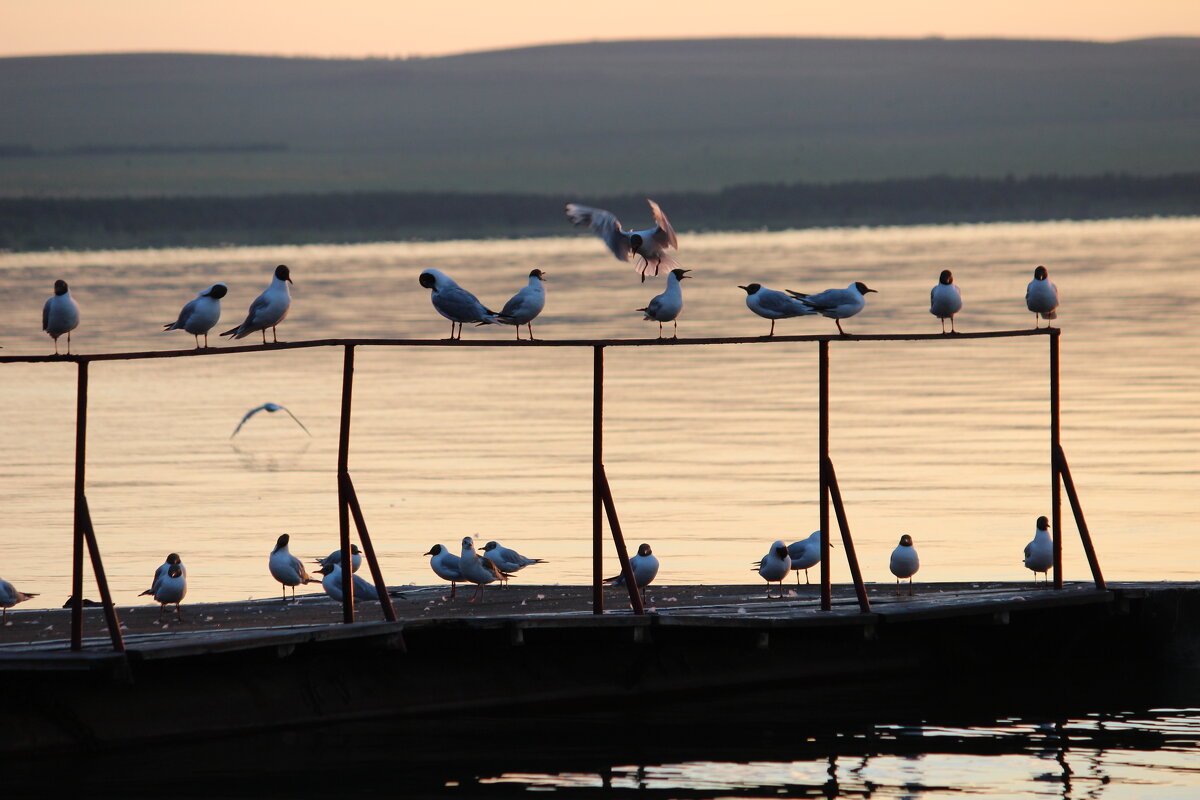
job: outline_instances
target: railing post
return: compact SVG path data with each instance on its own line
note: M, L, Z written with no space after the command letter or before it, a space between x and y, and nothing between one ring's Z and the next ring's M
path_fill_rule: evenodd
M1060 446L1056 451L1056 457L1059 463L1062 479L1074 516L1076 524L1093 577L1097 589L1103 590L1107 588L1084 515L1081 504L1064 451Z
M88 360L79 360L78 366L74 495L72 573L72 594L73 598L71 632L71 650L76 651L82 650L83 626L83 596L84 502L86 467L86 446L88 391Z
M603 577L602 487L601 482L603 474L603 398L604 364L603 346L597 344L593 349L593 417L592 422L593 444L593 467L592 482L593 506L593 614L602 614L604 610Z
M1051 496L1054 588L1063 589L1061 476L1059 460L1057 454L1060 448L1060 369L1059 342L1061 329L1053 328L1049 334L1050 346L1050 456L1052 487Z
M827 611L832 609L831 575L829 546L830 537L829 478L827 467L829 457L829 339L820 339L819 344L819 470L821 579L821 609Z
M346 479L348 475L348 461L354 362L354 345L346 345L344 351L338 465L338 493L340 548L342 555L342 564L343 622L349 624L354 622L353 571L349 533L349 513L350 501L346 491Z
M831 459L826 459L825 466L833 507L839 526L848 564L850 570L861 612L870 613L870 603L862 576L837 479L835 470Z

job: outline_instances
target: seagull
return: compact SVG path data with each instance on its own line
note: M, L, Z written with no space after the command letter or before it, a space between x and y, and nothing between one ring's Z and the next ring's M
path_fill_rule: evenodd
M497 541L488 541L483 548L484 556L491 561L504 576L504 582L507 583L508 573L514 573L532 564L547 563L543 559L526 557L514 550L501 546Z
M451 582L451 593L450 598L454 599L456 592L456 583L464 580L460 567L460 557L450 553L442 544L436 544L423 555L432 556L430 563L432 570L438 577Z
M767 598L770 599L770 583L775 582L780 583L780 595L782 599L782 581L792 567L788 549L781 540L777 540L765 556L758 562L754 566L759 575L767 581Z
M340 562L322 568L318 572L324 576L321 582L326 594L337 603L343 602L342 583L343 576ZM379 601L379 595L375 585L356 575L352 575L354 600L356 603L368 600Z
M587 226L602 239L618 260L629 261L631 254L636 254L635 268L644 283L649 270L653 266L653 276L657 277L662 266L672 270L680 265L665 249L670 248L678 249L678 242L674 231L662 210L654 201L647 199L656 223L655 227L639 231L622 230L621 224L613 214L606 210L570 203L564 207L570 221L577 226Z
M283 410L310 436L312 435L299 419L288 409L282 405L271 402L267 402L247 412L239 423L230 437L231 439L237 434L248 419L258 412L263 410L272 413Z
M465 581L475 583L477 587L475 594L468 602L474 602L480 594L483 585L494 581L507 579L508 575L502 573L490 559L479 555L475 549L472 537L463 537L460 561L460 571Z
M1039 265L1034 272L1034 279L1027 285L1026 300L1027 308L1035 314L1035 327L1040 327L1039 316L1049 321L1057 318L1056 308L1059 304L1058 291L1056 285L1048 280L1048 270L1043 266Z
M177 620L183 622L179 604L187 593L186 577L185 572L181 563L176 562L169 565L167 571L157 583L153 596L154 600L160 603L160 614L159 621L162 622L162 615L167 604L174 603L176 607Z
M940 272L939 283L930 291L930 313L939 318L942 324L942 334L946 333L944 326L947 317L951 322L951 333L954 333L954 315L960 311L962 307L961 293L958 286L953 283L953 274L948 268Z
M256 331L261 331L264 346L266 344L265 331L268 327L272 330L274 342L278 342L276 326L286 318L290 309L291 297L288 284L292 283L289 268L285 265L279 265L275 269L271 284L251 304L245 321L240 325L219 335L231 336L235 339L240 339Z
M204 348L208 347L207 333L218 323L221 312L220 301L228 292L227 284L218 282L212 285L198 294L196 298L184 305L176 321L164 326L164 331L177 330L181 329L196 336L196 348L200 350L199 335L203 334L205 338Z
M692 271L685 269L674 269L668 274L666 290L652 299L646 308L635 309L644 312L644 319L658 321L660 329L659 338L662 338L662 322L673 321L675 333L673 338L677 338L677 317L683 308L683 301L680 282L688 277L686 273Z
M39 595L36 593L30 593L18 591L11 583L6 580L0 579L0 609L2 609L2 616L0 616L0 624L7 624L7 610L16 605Z
M820 545L821 531L817 530L804 539L793 543L788 546L788 552L791 559L791 570L796 572L797 585L799 585L799 570L804 569L806 577L806 584L809 583L808 569L819 563L821 558L821 549ZM830 547L834 546L831 540Z
M746 304L749 309L760 316L771 320L771 329L768 336L773 336L775 321L779 319L810 315L814 315L816 311L799 300L783 292L766 288L757 282L737 287L747 291Z
M659 569L659 559L653 555L650 544L644 543L639 546L637 553L630 560L631 570L637 587L641 589L643 605L646 601L645 594L646 588L655 578ZM612 585L625 585L624 572L604 582Z
M67 282L60 279L54 282L54 295L45 302L43 309L42 322L43 330L54 339L55 349L55 354L58 355L57 341L62 334L67 333L67 354L70 354L70 332L79 325L79 308L77 303L70 295Z
M341 562L342 552L340 548L323 558L316 559L314 563L316 563L322 567L331 567ZM351 542L351 558L352 572L357 572L362 562L362 554L357 544Z
M423 271L419 277L420 286L431 289L431 299L436 312L452 322L452 331L450 339L456 338L454 334L455 325L458 325L458 338L461 339L463 323L489 324L497 321L497 314L485 306L470 292L462 288L448 276L436 269L431 268Z
M892 552L889 565L890 570L897 579L897 593L899 593L900 579L909 579L909 595L912 596L912 576L919 570L919 559L910 535L905 534L900 537L898 546Z
M307 573L300 559L292 555L288 548L290 538L289 534L282 534L278 539L276 544L269 557L269 570L271 575L283 585L283 603L287 600L286 590L289 586L293 588L293 601L295 597L295 586L318 580Z
M186 569L183 565L178 554L174 553L169 553L166 557L164 563L157 568L152 579L152 586L147 590L140 593L139 596L154 595L158 592L163 580L166 576L172 565L179 565L182 571L184 578L186 578Z
M791 295L822 315L835 320L840 334L846 335L840 324L840 320L856 315L865 308L865 294L878 291L868 288L863 282L854 282L845 289L830 289L811 295L787 290Z
M542 312L545 302L545 290L542 284L545 280L545 273L539 269L532 269L529 274L528 285L522 289L509 300L496 317L496 321L516 326L517 339L520 340L520 325L528 326L530 340L534 339L530 322Z
M1049 579L1048 572L1053 565L1054 558L1053 549L1053 543L1049 529L1049 519L1045 516L1041 516L1037 519L1034 539L1024 547L1024 566L1034 572L1036 585L1036 576L1038 572L1044 573L1047 583Z

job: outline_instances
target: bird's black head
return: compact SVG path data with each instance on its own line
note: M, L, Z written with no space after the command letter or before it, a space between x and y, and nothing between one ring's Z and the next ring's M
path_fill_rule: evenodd
M1036 525L1038 530L1049 530L1049 519L1045 516L1040 516L1037 520Z
M274 549L276 551L287 546L290 540L290 534L283 534L278 537L276 545Z
M638 555L643 556L648 556L652 554L651 546L647 543L644 543L639 546L638 551Z
M494 541L489 541L484 545L483 550L485 552L489 552L495 549L499 546L498 542Z
M291 283L290 273L289 268L285 265L278 265L275 269L274 275L277 279Z
M436 288L437 282L436 276L429 272L422 272L419 278L419 282L421 286L428 289L432 289Z
M351 552L352 556L362 554L357 544L351 544Z
M643 240L640 234L635 234L630 235L630 248L636 252L643 246Z
M911 535L905 534L900 537L899 544L901 546L909 547L912 546L912 540Z
M68 285L63 279L57 279L54 284L54 294L60 296L66 294L68 291Z
M180 564L176 563L170 566L167 573L170 577L175 578L181 577L182 573L182 568Z
M535 277L542 281L545 281L545 274L542 270L538 269L534 269L529 272L529 277Z
M745 290L748 295L752 295L758 292L762 288L760 284L756 283L752 283L744 286L740 285L738 288Z
M788 551L786 546L781 543L774 548L774 552L777 557L781 559L788 556Z
M1046 280L1048 277L1048 273L1047 269L1043 266L1040 265L1035 268L1034 275L1034 280Z
M179 555L175 553L170 553L166 558L166 562L172 564L178 564L182 562Z
M216 299L223 298L228 293L228 288L226 284L222 283L216 283L204 295Z
M855 286L859 293L864 295L867 293L877 293L877 290L871 289L867 287L865 283L861 282L856 282Z
M939 283L945 285L949 285L953 283L953 276L950 270L946 269L941 272L939 279Z
M443 549L440 544L435 544L431 549L424 554L425 555L437 556L441 553Z
M686 273L690 272L690 269L684 269L679 268L671 270L671 274L675 277L677 281L681 281L684 279L689 277Z

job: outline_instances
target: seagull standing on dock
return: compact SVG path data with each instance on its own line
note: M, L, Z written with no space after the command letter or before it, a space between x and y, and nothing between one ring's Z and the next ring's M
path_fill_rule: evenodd
M291 599L295 600L295 587L300 584L307 584L318 580L307 573L300 559L291 554L288 548L290 538L290 534L282 534L278 539L276 544L269 557L269 570L271 575L282 584L283 590L282 600L285 604L287 600L286 588L290 586L293 590Z
M220 299L227 294L228 288L226 284L218 282L212 285L198 294L196 298L184 305L176 321L164 326L164 332L181 329L194 335L196 342L196 348L200 349L199 337L202 333L205 338L204 348L208 348L207 333L218 323L221 312Z
M75 300L71 297L67 283L60 279L54 282L54 295L46 301L43 308L42 323L42 329L54 339L55 355L59 355L57 344L58 339L64 332L67 336L67 355L70 351L71 331L77 327L80 321L79 308Z
M180 609L180 603L187 593L186 577L181 563L172 563L158 584L153 596L154 600L160 603L160 613L159 622L161 622L163 613L167 604L174 603L176 607L177 621L183 621Z
M274 342L278 342L276 328L287 316L290 309L291 297L288 284L292 283L289 268L285 265L279 265L275 269L271 284L251 304L245 321L240 325L219 335L231 336L235 339L240 339L252 333L261 331L263 344L266 345L265 330L271 328Z
M526 557L516 551L501 545L495 541L488 541L482 550L485 558L492 562L502 575L506 585L510 573L514 573L530 565L546 563L543 559Z
M819 293L810 295L789 290L788 293L818 313L835 320L840 334L846 335L840 324L840 320L856 315L865 308L865 294L878 292L869 288L862 282L854 282L844 289L829 289Z
M1048 573L1054 562L1053 542L1049 529L1049 520L1045 515L1037 518L1034 539L1025 546L1023 563L1025 567L1033 571L1036 585L1036 575L1040 572L1044 574L1047 583L1049 579Z
M942 324L942 334L946 333L944 325L947 318L951 320L951 333L954 333L954 317L962 308L961 293L958 286L954 284L952 273L948 268L940 273L939 282L930 292L930 313L939 318Z
M808 569L819 563L821 559L821 531L817 530L804 539L793 543L788 546L788 552L791 559L790 569L796 572L797 585L799 585L799 570L805 570L806 584L809 584ZM834 546L831 540L830 547Z
M692 271L685 269L674 269L668 274L666 290L652 299L646 308L635 309L644 313L644 319L659 322L659 338L662 338L662 323L668 321L674 321L674 333L673 338L677 338L677 318L683 307L683 301L680 282L688 277L686 273Z
M1034 270L1034 279L1027 285L1026 300L1027 308L1035 314L1035 328L1040 327L1040 317L1049 321L1057 318L1056 310L1059 304L1058 290L1055 284L1049 281L1047 268L1040 265Z
M164 563L157 568L152 579L152 586L147 590L140 593L139 596L154 596L158 591L162 583L168 572L173 565L178 565L182 572L184 578L186 578L186 568L183 566L179 555L175 553L169 553L166 557Z
M781 540L777 540L765 556L758 562L754 566L759 575L767 582L767 598L770 599L770 584L778 581L780 588L780 598L782 598L782 581L791 569L791 561L788 549Z
M670 270L681 266L667 251L667 247L678 250L678 242L674 231L666 216L654 201L647 199L655 221L655 227L639 231L623 230L619 221L612 213L606 210L570 203L565 206L566 215L575 226L587 226L602 239L616 258L627 263L632 255L636 255L635 268L644 283L649 271L653 267L653 277L657 277L661 267Z
M342 566L340 562L323 568L317 571L323 575L322 586L327 595L336 602L343 603L342 580ZM372 601L379 601L379 595L375 585L354 574L352 578L354 598L355 603L371 600Z
M641 591L643 604L646 604L646 588L655 578L659 569L659 560L652 552L651 547L648 543L644 543L639 546L637 554L630 558L630 565L636 585ZM624 572L608 579L604 582L615 586L625 584Z
M463 537L460 559L460 571L465 581L475 583L477 587L475 594L468 602L474 603L479 596L484 584L506 579L507 575L503 574L489 558L479 555L476 551L472 537Z
M898 546L892 551L889 567L891 572L897 579L897 593L899 593L900 580L909 579L909 596L912 596L912 576L919 570L919 559L910 535L905 534L900 537Z
M816 315L816 311L799 300L783 292L766 288L757 282L737 287L746 291L746 305L752 312L771 321L771 328L768 336L773 336L775 321L779 319L810 315Z
M323 568L327 567L332 568L333 566L341 563L342 553L340 548L323 558L316 559L315 562ZM357 544L351 542L351 562L352 572L357 572L361 566L362 560L362 554Z
M450 553L442 544L436 544L423 555L431 556L430 565L434 573L444 580L451 582L451 590L450 599L454 600L456 592L456 583L464 580L460 567L460 557Z
M232 439L241 429L244 424L255 414L261 411L266 411L269 413L274 413L280 411L285 411L310 437L311 434L301 421L288 409L282 405L271 402L267 402L259 406L248 411L236 427L230 437Z
M528 284L513 296L496 316L498 322L515 326L518 341L520 338L520 325L527 325L530 340L533 340L531 321L541 313L545 304L545 289L543 285L545 274L541 269L534 269L529 272Z
M7 610L16 605L39 595L36 593L32 593L22 592L18 590L7 580L0 579L0 609L2 609L2 615L0 615L0 624L7 625Z
M439 270L431 268L423 271L419 277L420 285L431 290L431 300L436 312L453 323L450 339L461 339L463 323L491 324L498 321L496 313L485 306L470 292L462 288L451 278ZM458 337L454 336L456 324L458 328Z

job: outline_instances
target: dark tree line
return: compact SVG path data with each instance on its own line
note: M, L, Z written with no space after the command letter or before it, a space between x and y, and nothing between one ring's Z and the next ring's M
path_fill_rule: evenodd
M644 195L555 197L544 194L374 193L283 194L246 197L0 198L0 249L25 250L349 242L557 235L569 231L562 206L570 200L610 209L631 226L649 222ZM770 230L810 227L1016 221L1200 214L1200 173L1159 176L1106 175L1081 177L974 178L936 177L824 184L769 184L734 186L714 193L686 192L652 193L679 230Z

